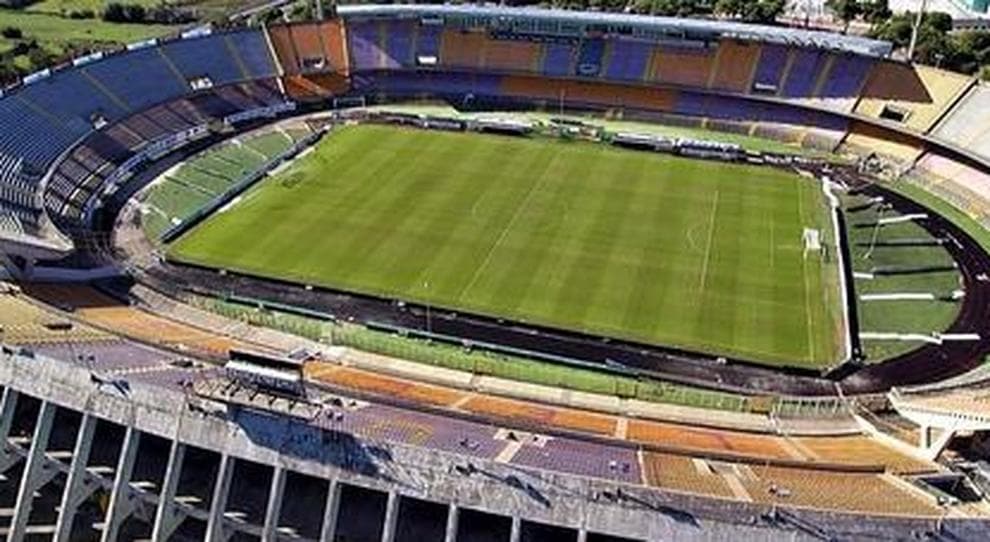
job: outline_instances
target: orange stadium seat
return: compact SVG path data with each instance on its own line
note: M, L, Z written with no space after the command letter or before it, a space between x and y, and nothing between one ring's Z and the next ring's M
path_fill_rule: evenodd
M839 437L798 437L790 439L797 447L810 455L813 459L823 462L831 462L840 464L875 465L884 465L892 471L901 473L928 472L935 470L935 465L903 454L867 436L856 435Z
M268 27L268 32L279 63L286 73L298 73L300 64L293 40L288 25L285 25Z
M395 397L413 402L449 407L468 394L463 391L386 376L375 373L324 362L311 362L304 365L304 371L307 377L336 386Z
M444 66L476 69L482 67L482 60L485 55L485 48L488 42L488 38L484 33L476 32L466 32L451 30L445 30L442 37L440 63Z
M686 49L665 48L658 49L654 56L653 63L653 80L664 83L695 87L706 87L708 83L715 60L715 55L712 49Z
M643 456L644 475L647 481L651 485L699 495L706 495L726 498L730 498L734 495L723 477L711 471L702 460L686 456L649 452L645 452Z
M233 348L247 349L245 345L227 337L162 317L130 306L87 286L44 284L25 285L25 291L33 297L53 306L71 309L76 317L96 327L110 330L121 335L145 342L213 357L223 357Z
M483 63L485 68L500 71L513 71L536 72L538 68L538 61L540 57L541 45L525 41L516 41L492 39L485 45Z
M297 54L301 62L305 65L310 65L314 60L322 60L325 55L321 38L319 26L316 24L307 23L288 26L289 33L293 40Z
M627 438L632 441L653 445L675 447L687 450L702 451L713 453L729 453L737 455L779 459L793 459L781 445L782 439L774 436L733 431L698 428L678 424L631 419L628 426Z
M711 83L711 87L717 89L736 92L746 92L750 87L761 49L760 45L746 42L741 42L734 40L724 40L720 43L716 58L716 64L714 74Z
M769 504L774 503L810 507L888 514L895 514L915 516L932 516L940 513L940 509L931 501L925 500L880 475L868 473L817 472L806 469L769 466L749 466L736 477L754 501Z
M316 101L344 93L348 90L349 85L346 77L340 74L328 73L330 74L315 74L287 76L283 80L286 92L291 98L302 101Z
M297 23L269 27L269 33L279 61L287 75L293 75L305 72L322 71L345 73L349 70L343 31L343 27L340 22L333 20L319 23Z
M331 20L320 23L319 29L325 57L329 64L329 69L346 74L349 70L347 50L345 40L345 31L343 26L338 20Z

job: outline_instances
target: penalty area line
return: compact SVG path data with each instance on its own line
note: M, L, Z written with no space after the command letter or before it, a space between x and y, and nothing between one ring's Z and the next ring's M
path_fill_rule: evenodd
M709 220L709 228L700 278L699 285L699 290L703 293L706 287L707 278L711 249L713 241L719 198L719 191L716 189Z

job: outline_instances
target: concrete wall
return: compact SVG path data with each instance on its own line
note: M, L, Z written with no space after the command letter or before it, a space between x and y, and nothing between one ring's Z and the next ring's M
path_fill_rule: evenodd
M61 362L6 353L0 356L0 383L4 388L0 409L0 435L7 444L0 459L0 510L0 529L13 541L32 533L54 535L54 540L86 539L227 540L234 532L268 541L290 536L305 539L429 540L443 530L443 540L507 539L512 540L612 540L602 534L642 540L690 540L760 538L812 539L818 529L839 533L867 533L882 538L932 528L924 521L799 513L783 516L755 506L662 492L654 489L519 468L415 447L362 439L350 434L321 430L289 416L203 402L178 391L132 383L128 390L94 382L87 370ZM336 521L344 509L350 521Z

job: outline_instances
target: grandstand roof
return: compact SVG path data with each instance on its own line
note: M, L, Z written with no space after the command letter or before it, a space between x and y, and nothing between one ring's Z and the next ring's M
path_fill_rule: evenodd
M890 42L826 32L715 20L558 10L533 7L517 7L458 5L352 5L338 7L338 13L344 17L403 17L438 18L445 21L469 21L497 26L506 26L518 21L527 21L547 23L563 23L595 31L612 30L601 26L645 31L659 36L730 37L755 41L784 43L799 46L823 48L876 57L887 56L893 48Z

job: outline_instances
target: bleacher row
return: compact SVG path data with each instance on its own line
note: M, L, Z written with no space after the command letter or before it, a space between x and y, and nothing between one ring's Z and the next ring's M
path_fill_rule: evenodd
M106 158L115 158L144 141L190 123L191 119L168 112L166 107L146 114L142 111L201 90L274 76L276 71L263 34L258 31L237 31L228 33L192 37L143 46L102 57L98 55L77 60L74 64L32 75L20 86L0 96L0 124L5 128L0 134L0 230L30 233L40 210L34 202L34 195L45 172L67 149L98 129L111 126L103 138L115 141ZM55 200L68 201L74 194L62 178L52 182L56 192L45 197L48 210L61 207ZM127 129L113 125L136 114L136 118L127 121ZM134 132L122 137L120 132Z
M70 229L79 225L86 204L110 174L145 146L170 135L183 132L197 126L205 125L234 113L277 104L283 99L274 79L261 79L222 87L154 106L106 129L92 134L59 163L51 177L44 195L44 206L56 223L63 228Z
M518 73L556 77L581 77L620 82L659 83L694 88L706 88L728 92L790 98L829 98L838 100L831 107L849 111L876 60L860 56L725 39L719 42L653 42L621 37L574 39L550 41L531 36L495 32L447 29L413 20L381 21L357 21L346 23L350 73L381 70L425 68L453 71L484 71L488 73Z

